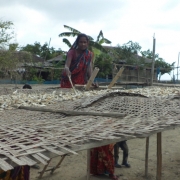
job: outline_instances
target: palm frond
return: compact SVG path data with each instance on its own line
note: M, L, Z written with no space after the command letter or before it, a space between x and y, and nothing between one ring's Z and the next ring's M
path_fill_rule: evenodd
M68 32L64 32L60 34L59 33L59 37L65 37L63 36L70 37L70 36L73 37L78 36L79 33Z
M79 33L68 32L64 32L60 34L59 33L59 37L74 37L79 35ZM91 36L87 35L90 41L93 41L94 40Z
M70 30L71 32L80 34L81 32L69 26L65 25L64 24L64 28L66 28Z
M96 42L90 41L89 43L89 47L90 46L101 51L102 52L107 53L107 52L101 45Z
M109 44L111 44L111 41L105 38L102 39L104 39L104 43Z
M108 44L112 44L110 43L112 42L107 39L103 38L97 43L101 44L105 43Z
M91 36L87 35L89 39L89 41L93 41L94 40Z
M63 37L63 41L70 49L72 45L71 44L68 39L64 38Z
M101 30L98 35L97 38L96 42L99 42L100 36L102 39L103 37L104 39L103 34L102 30Z

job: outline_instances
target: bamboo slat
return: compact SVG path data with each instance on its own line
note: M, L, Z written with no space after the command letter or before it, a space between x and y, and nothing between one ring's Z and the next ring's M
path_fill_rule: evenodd
M13 166L9 165L7 162L2 159L0 159L0 168L5 171L7 171L13 169Z
M122 74L124 70L124 67L121 67L119 71L113 79L111 83L109 84L108 89L109 89L115 84L118 79Z
M89 90L90 87L94 81L94 80L96 76L99 71L99 68L95 67L94 71L93 71L91 76L88 81L86 85L85 90Z

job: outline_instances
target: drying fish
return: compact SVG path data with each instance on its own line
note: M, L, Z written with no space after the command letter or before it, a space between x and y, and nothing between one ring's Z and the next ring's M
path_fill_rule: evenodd
M0 98L0 111L3 111L4 109L8 109L15 105L22 106L40 106L40 107L55 103L56 102L69 101L73 101L77 99L85 98L89 98L92 96L101 95L106 94L112 92L120 92L133 93L143 95L147 97L162 97L167 98L171 96L179 95L180 93L180 88L178 87L157 87L153 86L153 87L140 88L125 90L113 90L109 89L103 90L96 90L86 91L84 92L76 90L77 92L75 95L74 92L70 91L66 92L60 91L53 91L49 93L47 93L39 91L35 93L31 93L31 94L23 92L19 92L18 90L15 91L11 94L5 95L1 95Z

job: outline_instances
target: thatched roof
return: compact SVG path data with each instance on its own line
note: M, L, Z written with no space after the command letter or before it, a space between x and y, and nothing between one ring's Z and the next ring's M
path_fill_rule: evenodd
M133 58L139 60L143 58L146 64L147 63L152 63L152 60L141 56L137 54L135 54L134 53ZM105 50L106 49L113 57L113 52L112 51L120 47L107 46L103 46ZM126 63L126 60L124 59L119 59L118 61L121 63Z
M47 62L52 63L57 63L61 61L61 62L65 60L63 55L61 54L62 55L58 55L58 56L51 59L47 60Z
M0 50L0 57L2 57L6 55L8 55L9 58L11 58L15 59L19 62L31 62L35 63L40 62L44 62L44 59L33 54L29 52L23 51L14 51Z

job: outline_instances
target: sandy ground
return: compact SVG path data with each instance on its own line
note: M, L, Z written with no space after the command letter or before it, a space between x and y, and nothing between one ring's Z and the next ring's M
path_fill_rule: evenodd
M163 132L162 135L162 156L163 160L162 165L162 180L180 180L180 155L179 146L180 132L180 128L176 128L176 129ZM127 142L129 149L129 163L131 164L131 168L127 168L123 167L124 168L115 169L115 174L120 175L120 180L144 180L145 168L145 145L146 139L135 139L129 140ZM42 180L86 180L86 169L87 165L86 161L87 161L86 151L82 151L75 155L67 156L63 162L60 168L58 168L51 176L49 171L44 173ZM150 137L149 161L149 173L148 180L155 180L156 178L156 134ZM40 170L35 169L31 168L31 173L30 180L38 180L39 171L41 171L44 166L41 164L39 164ZM91 176L89 180L95 180L110 179L105 176L97 177ZM54 158L51 162L49 168L51 168L57 164L60 158ZM0 85L0 89L6 87L10 87L9 85ZM122 151L120 150L120 164L122 157ZM33 89L41 87L39 86L33 85ZM51 86L43 86L43 88L48 88ZM22 88L22 85L18 85L18 88ZM56 85L52 87L59 87ZM12 84L11 87L14 87Z
M175 130L170 130L162 133L162 156L163 160L162 165L162 180L180 180L180 155L179 146L180 132L180 128L176 128ZM146 139L134 139L132 140L128 140L127 143L130 151L129 156L129 163L131 164L131 168L116 168L115 171L117 175L120 175L120 180L144 180L145 168L145 145ZM60 168L55 171L51 176L49 171L44 174L42 180L86 180L86 169L87 165L86 163L87 159L86 155L86 151L82 151L75 155L67 156L64 160ZM149 160L149 173L148 180L155 180L156 178L156 134L150 137ZM38 171L42 170L43 166L39 164L41 168L40 170L31 169L31 177L30 179L34 180L38 179ZM105 176L97 177L91 176L89 180L95 180L110 179ZM49 167L54 167L60 158L56 158L52 160L52 161ZM121 162L122 152L120 149L120 160Z

